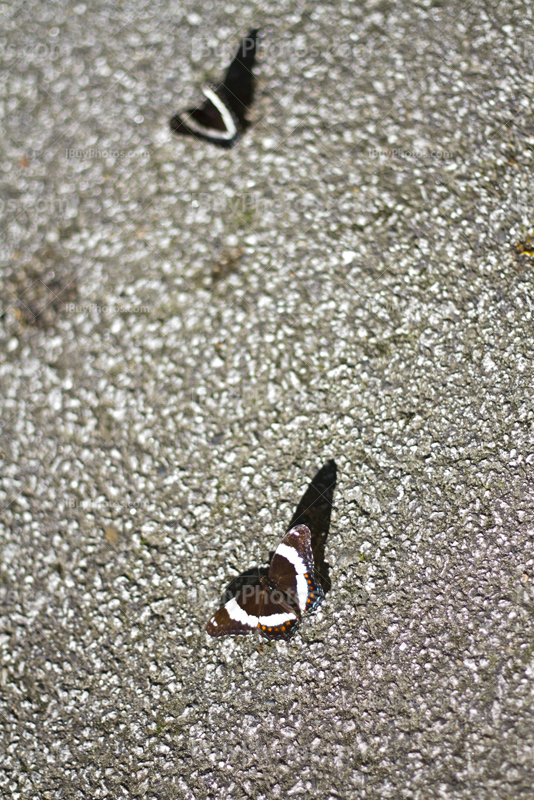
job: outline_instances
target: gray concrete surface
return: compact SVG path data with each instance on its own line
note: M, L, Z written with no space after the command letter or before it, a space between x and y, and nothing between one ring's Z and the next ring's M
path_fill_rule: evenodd
M205 3L129 2L2 5L1 376L3 458L1 550L1 793L14 800L105 798L463 798L534 798L533 317L533 253L534 53L531 3L460 2ZM231 577L267 560L315 472L333 458L339 472L326 554L332 586L325 603L290 643L266 643L255 637L216 641L205 636L204 625ZM253 128L230 153L169 134L168 117L199 97L202 81L219 76L242 34L255 24L265 31Z

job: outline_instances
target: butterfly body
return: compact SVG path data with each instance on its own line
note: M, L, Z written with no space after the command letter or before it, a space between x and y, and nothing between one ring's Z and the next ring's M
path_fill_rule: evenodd
M237 53L228 70L222 83L217 86L207 85L202 90L206 99L199 107L176 114L170 121L171 128L175 133L192 136L226 148L233 147L249 125L246 115L248 109L252 102L254 93L254 78L252 70L254 64L256 49L257 30L252 30L240 43Z
M322 587L315 579L310 530L304 525L297 525L289 531L276 549L267 576L261 577L255 586L246 586L234 597L220 608L207 624L207 631L211 636L244 635L257 629L266 639L289 639L303 614L315 610L324 598Z

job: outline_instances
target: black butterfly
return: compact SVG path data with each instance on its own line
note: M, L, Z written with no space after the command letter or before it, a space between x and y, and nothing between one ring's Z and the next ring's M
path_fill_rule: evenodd
M208 85L202 89L206 99L199 107L175 115L170 121L171 128L175 133L189 135L211 142L222 147L229 148L235 144L249 125L246 115L247 111L253 100L254 90L254 77L252 71L255 59L258 29L252 29L248 35L242 39L235 57L230 66L222 83L218 86Z
M243 587L238 594L222 606L208 622L206 630L211 636L242 635L257 630L268 639L289 639L303 614L315 610L324 600L323 588L314 578L314 562L309 528L305 525L297 525L288 532L276 549L272 559L267 577L260 577L259 585Z

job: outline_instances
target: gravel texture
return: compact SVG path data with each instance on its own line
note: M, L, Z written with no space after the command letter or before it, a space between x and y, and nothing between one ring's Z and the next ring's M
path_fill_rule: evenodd
M18 2L1 6L1 328L2 508L0 532L1 646L0 793L12 800L298 798L516 800L534 797L534 494L533 323L534 291L534 26L532 3L451 2L207 3L133 0L123 4L98 1L88 4ZM211 640L203 630L227 584L242 571L266 564L318 470L338 468L325 555L331 587L320 610L306 619L290 643L267 643L257 636ZM257 25L263 34L252 128L231 152L169 133L168 119L200 98L201 83L220 76L244 33Z

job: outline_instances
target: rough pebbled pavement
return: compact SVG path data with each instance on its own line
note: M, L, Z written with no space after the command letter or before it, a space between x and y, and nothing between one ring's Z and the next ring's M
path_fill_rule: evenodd
M470 800L533 798L534 770L533 335L534 202L532 193L534 60L531 3L334 3L207 4L134 1L126 5L21 3L2 6L1 283L2 512L1 543L1 792L14 800L105 798L438 798ZM338 472L325 556L332 585L325 602L290 643L265 643L255 637L216 641L205 636L204 625L232 577L267 560L315 473L333 458ZM257 24L264 32L252 129L230 153L169 134L168 118L200 97L201 82L220 74L242 34Z

